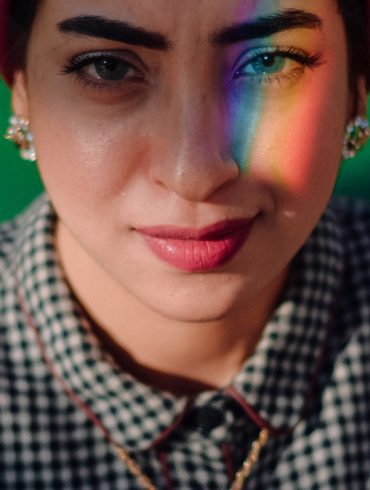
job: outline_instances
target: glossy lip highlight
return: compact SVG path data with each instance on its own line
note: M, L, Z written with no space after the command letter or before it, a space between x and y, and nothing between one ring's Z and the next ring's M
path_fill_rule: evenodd
M231 260L243 245L248 237L255 219L243 219L222 221L200 229L192 228L184 228L172 226L160 226L135 229L144 237L148 246L157 257L180 270L188 272L204 272L213 270Z

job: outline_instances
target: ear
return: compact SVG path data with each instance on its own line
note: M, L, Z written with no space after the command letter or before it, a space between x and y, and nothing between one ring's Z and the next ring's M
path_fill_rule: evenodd
M349 115L348 120L352 119L358 116L366 116L367 112L367 98L368 96L367 91L366 82L364 77L359 77L350 98L349 109L348 111Z
M368 96L366 82L365 80L362 76L358 83L358 104L357 111L358 109L358 114L363 115L367 114L367 104Z
M24 118L28 120L29 118L29 102L27 86L26 76L24 71L20 70L14 74L12 89L12 105L13 113Z

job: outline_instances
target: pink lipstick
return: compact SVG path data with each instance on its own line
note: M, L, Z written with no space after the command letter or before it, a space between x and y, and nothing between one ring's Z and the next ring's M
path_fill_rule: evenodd
M248 238L254 219L244 219L240 220L222 221L201 229L182 228L169 226L162 226L136 229L143 236L150 249L160 259L181 270L189 272L203 272L213 270L232 259Z

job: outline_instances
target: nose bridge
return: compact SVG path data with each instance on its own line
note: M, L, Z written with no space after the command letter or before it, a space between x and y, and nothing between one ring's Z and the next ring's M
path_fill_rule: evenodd
M214 103L210 100L210 95L195 91L190 93L184 93L180 102L175 110L177 113L177 123L176 127L177 133L175 136L179 145L177 151L178 157L187 160L186 156L194 153L193 157L202 157L202 153L214 152L216 155L222 140L222 136L219 132L219 123L217 115L217 110ZM206 164L206 159L202 164Z
M165 161L156 166L155 178L159 183L188 200L195 201L201 201L206 199L225 184L237 178L239 170L236 164L228 157L226 149L227 145L226 136L223 132L222 116L216 100L212 94L203 93L195 87L192 91L184 88L168 109L167 126L168 130L167 153Z

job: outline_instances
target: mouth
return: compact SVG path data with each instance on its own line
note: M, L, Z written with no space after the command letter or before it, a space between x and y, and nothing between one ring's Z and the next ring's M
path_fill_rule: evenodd
M180 270L188 272L202 272L211 271L229 262L237 253L247 240L255 219L245 219L222 221L200 229L190 228L182 228L170 226L161 226L135 229L144 237L146 243L152 252L161 260Z

